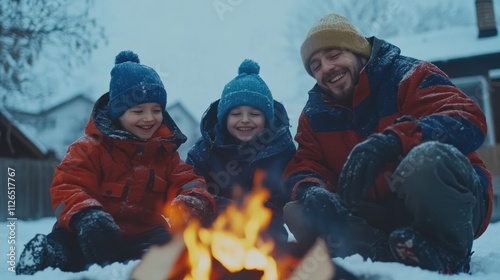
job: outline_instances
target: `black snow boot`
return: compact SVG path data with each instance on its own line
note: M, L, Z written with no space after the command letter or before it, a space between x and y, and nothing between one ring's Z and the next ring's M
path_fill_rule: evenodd
M441 247L428 241L423 235L411 228L401 228L391 232L389 239L389 245L393 254L397 261L411 266L415 266L443 274L447 274L468 273L470 268L470 262L472 253L470 253L465 256L461 256L455 252Z
M48 267L47 254L47 240L46 235L38 234L26 244L24 249L20 257L16 267L16 274L20 275L23 274L27 275L31 275Z
M63 248L63 245L50 238L50 237L43 234L36 234L35 237L28 242L20 256L19 260L16 266L16 274L21 275L31 275L48 267L59 268L63 271L77 271L82 270L83 266L80 260L75 259L70 261L69 256L69 252Z

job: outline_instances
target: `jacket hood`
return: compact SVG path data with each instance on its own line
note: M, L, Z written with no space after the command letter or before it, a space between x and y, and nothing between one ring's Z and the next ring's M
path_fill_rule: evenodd
M386 73L394 66L396 60L400 59L400 55L401 51L400 48L385 41L377 38L373 36L373 37L368 38L368 40L372 46L371 55L369 60L365 66L366 71L369 73L370 79L370 83L371 87L376 86L385 81L387 81ZM404 69L404 65L401 65L402 69L395 70L399 72L406 71L409 69ZM414 67L411 63L408 67Z
M145 142L145 140L139 138L127 131L120 128L117 123L112 121L109 114L109 110L107 105L109 100L109 92L101 96L96 102L94 106L89 120L86 126L85 131L86 134L100 136L106 136L113 139L122 140L130 139L138 141ZM158 138L162 141L166 141L173 142L176 148L177 148L188 139L186 137L181 131L166 110L163 113L163 119L162 124L165 126L161 126L158 130L151 138Z

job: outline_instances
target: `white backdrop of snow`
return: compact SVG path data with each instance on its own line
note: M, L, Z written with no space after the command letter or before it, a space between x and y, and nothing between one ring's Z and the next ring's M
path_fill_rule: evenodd
M356 275L378 275L380 280L385 279L396 280L400 279L409 280L444 280L448 279L461 280L500 280L500 243L497 238L500 234L500 222L490 224L482 236L474 242L473 248L474 252L471 263L471 274L447 275L442 275L415 267L411 267L396 263L385 263L365 261L357 254L344 259L336 258L335 261ZM93 265L86 271L76 273L62 272L58 269L48 268L31 276L24 275L18 276L8 270L7 254L8 250L7 238L9 233L7 223L2 221L0 225L0 279L4 280L17 279L36 279L81 280L85 279L106 280L127 280L131 270L139 263L138 259L127 264L115 263L103 268L97 265ZM54 222L55 218L45 218L35 221L27 221L17 220L16 238L17 258L21 253L25 244L37 233L49 233Z

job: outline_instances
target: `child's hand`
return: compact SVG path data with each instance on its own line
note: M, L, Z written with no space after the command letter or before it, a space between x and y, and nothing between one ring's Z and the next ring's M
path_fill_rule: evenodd
M77 235L79 243L87 262L92 263L96 263L100 265L105 265L119 260L119 241L121 237L121 230L115 222L111 215L97 208L88 208L74 215L70 222L70 226Z
M179 195L172 201L170 209L169 217L171 226L175 230L184 228L192 219L198 219L202 225L207 226L212 222L213 216L213 209L208 200L200 195Z

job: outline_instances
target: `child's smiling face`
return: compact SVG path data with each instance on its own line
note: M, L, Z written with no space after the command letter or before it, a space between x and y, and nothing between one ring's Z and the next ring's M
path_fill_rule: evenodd
M230 110L227 117L227 128L230 134L239 140L243 142L247 142L251 140L260 133L264 130L265 124L265 118L263 112L256 108L251 106L239 106Z
M162 122L163 118L162 109L159 103L144 103L128 109L119 117L119 121L122 127L126 130L143 140L149 140L156 131L160 126Z

